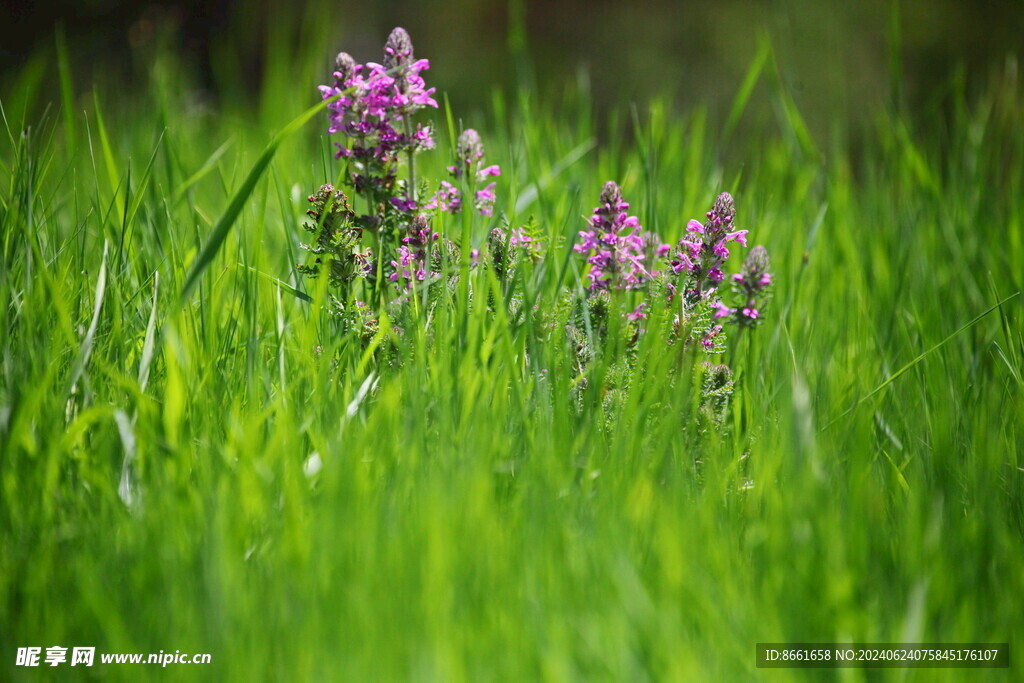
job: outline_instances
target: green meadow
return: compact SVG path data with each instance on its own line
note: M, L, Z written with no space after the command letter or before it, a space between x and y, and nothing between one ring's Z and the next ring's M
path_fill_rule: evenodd
M1005 680L1019 666L1024 578L1024 91L1016 72L942 76L926 106L908 107L896 93L857 128L838 117L827 136L811 132L765 43L727 109L679 108L663 98L597 111L585 79L568 78L558 95L480 86L475 110L431 109L439 149L419 155L417 173L442 179L456 131L476 127L501 170L494 218L473 215L448 231L481 246L493 225L533 223L545 238L543 260L520 276L524 302L514 316L467 300L467 291L501 293L491 271L478 267L436 307L413 305L402 320L383 320L369 341L345 329L329 311L327 281L298 275L307 195L341 175L315 86L329 77L332 38L315 29L301 48L273 39L259 73L222 55L214 95L200 98L190 69L168 48L145 55L146 88L125 90L111 78L79 81L61 38L1 87L0 163L0 679L213 680L960 680ZM561 362L570 342L541 330L566 289L581 291L585 265L571 247L608 179L619 181L642 225L674 243L723 190L736 196L738 224L771 253L774 295L757 330L733 331L727 350L711 359L731 366L737 385L723 424L694 431L672 407L693 406L693 384L668 380L676 351L650 338L639 344L637 380L612 404L599 380L613 371L614 353L598 354L584 383ZM757 642L1010 642L1012 669L757 670ZM95 646L95 667L18 668L16 651L28 647ZM101 665L98 653L209 652L208 665Z

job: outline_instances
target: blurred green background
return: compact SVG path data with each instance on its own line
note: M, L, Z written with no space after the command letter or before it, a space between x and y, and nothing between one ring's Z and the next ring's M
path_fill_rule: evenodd
M895 98L910 111L944 97L942 89L960 69L969 88L982 89L995 73L1016 68L1024 33L1024 5L1018 0L912 0L865 2L834 0L647 0L638 3L607 0L510 1L476 0L401 0L394 2L199 2L150 3L109 0L61 0L15 4L4 9L6 21L0 22L0 73L16 74L33 56L52 52L55 30L62 25L80 82L145 83L153 49L162 39L195 70L198 98L206 100L226 96L259 98L259 78L240 85L231 63L257 75L266 63L269 34L287 30L292 51L322 53L324 76L334 52L344 48L361 61L376 59L379 46L391 27L402 24L410 30L422 56L432 59L430 82L448 93L460 109L483 106L493 84L507 89L526 84L548 93L560 91L569 79L585 77L597 106L645 103L653 96L668 96L682 108L706 101L716 113L726 107L764 38L771 40L784 84L816 135L825 135L838 120L856 127L869 121L876 105ZM754 97L751 117L769 116Z

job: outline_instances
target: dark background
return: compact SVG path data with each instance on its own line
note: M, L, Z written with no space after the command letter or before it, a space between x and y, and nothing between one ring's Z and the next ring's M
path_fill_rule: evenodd
M556 90L586 74L597 105L643 101L664 93L682 106L708 101L714 110L728 105L765 36L774 46L781 79L814 129L825 129L837 114L855 122L869 116L873 106L897 94L911 107L928 101L959 69L968 85L979 87L997 71L1013 67L1024 43L1024 3L1019 0L752 0L624 2L620 0L500 1L477 0L368 2L203 2L192 0L162 3L106 0L49 0L38 2L5 2L0 17L0 74L7 80L35 55L52 53L56 28L63 25L78 82L87 83L99 73L128 85L145 75L137 54L162 35L194 70L198 84L216 95L224 90L216 72L226 53L258 74L266 55L267 33L283 21L295 24L294 50L301 50L304 34L332 36L314 49L323 55L325 82L333 50L346 49L360 61L379 59L380 46L392 26L404 25L414 37L418 56L431 58L430 83L452 94L453 102L476 101L494 85L509 88L519 83L538 87L540 92ZM895 63L900 79L892 78Z

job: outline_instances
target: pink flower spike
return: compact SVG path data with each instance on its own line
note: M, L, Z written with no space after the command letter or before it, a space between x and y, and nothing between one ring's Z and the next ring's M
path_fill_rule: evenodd
M743 315L751 319L757 319L759 314L756 308L749 307L745 307L742 311Z

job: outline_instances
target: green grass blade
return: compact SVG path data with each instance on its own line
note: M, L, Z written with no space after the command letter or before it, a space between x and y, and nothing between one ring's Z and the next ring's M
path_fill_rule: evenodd
M174 197L174 202L180 201L185 195L187 190L204 178L207 174L215 168L216 163L232 144L232 140L228 138L221 146L216 149L201 167L180 185L176 189Z
M1010 295L987 309L927 350L923 352L891 375L873 390L859 399L848 409L825 425L822 430L826 430L836 422L852 412L860 405L884 389L905 373L931 354L968 329L975 325L987 316L998 309L1003 305L1020 294L1019 291Z
M105 241L102 260L95 291L94 310L92 320L81 345L79 355L74 367L71 377L70 386L72 391L85 370L90 358L99 321L106 285L106 271L109 243Z
M301 114L276 134L259 158L240 187L235 193L228 207L214 226L210 237L197 257L187 278L178 300L179 307L183 305L197 285L203 274L210 265L223 244L253 190L272 160L280 144L314 116L324 109L324 103L319 103Z
M139 369L138 380L141 391L145 391L149 378L149 372L155 345L155 331L157 314L158 292L159 273L155 271L153 281L153 304L147 326Z
M310 304L313 300L310 296L285 282L279 279L261 271L252 266L248 266L239 262L237 267L245 267L257 275L267 280L293 296Z
M159 136L149 160L138 188L135 193L127 212L125 220L125 230L130 227L137 212L145 196L145 192L150 181L153 167L155 160L163 142L165 131L162 131Z
M93 96L97 129L99 134L101 147L107 171L110 188L113 194L118 215L124 215L125 211L124 200L119 192L120 182L116 163L100 106L98 91L94 89Z

